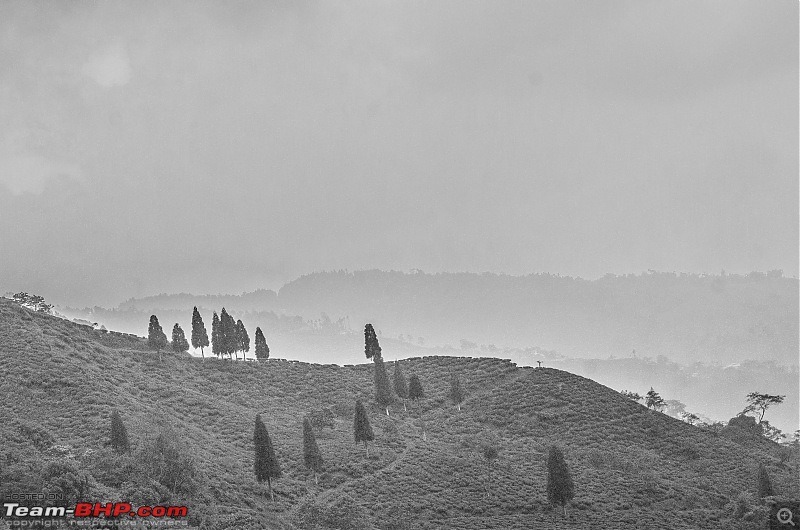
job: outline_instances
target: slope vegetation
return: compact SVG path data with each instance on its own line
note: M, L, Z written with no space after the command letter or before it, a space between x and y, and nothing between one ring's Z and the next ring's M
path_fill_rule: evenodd
M426 392L425 399L391 407L391 417L373 403L372 365L323 365L273 359L263 363L205 360L169 353L161 363L140 339L100 332L46 315L36 314L0 299L0 395L2 399L0 493L59 489L76 498L190 505L191 522L207 528L296 528L298 505L329 506L346 500L365 516L358 520L363 528L719 528L746 514L752 504L757 464L765 464L778 494L797 497L796 463L771 442L745 433L699 429L649 410L588 379L555 369L520 368L505 360L439 357L403 360L406 375L419 375ZM134 470L157 432L175 432L176 443L195 472L187 481L192 486L169 488ZM547 506L545 488L545 453L552 443L563 447L577 490L566 515ZM265 421L284 473L275 483L275 502L253 478L253 421L258 412ZM334 413L334 428L324 428L316 435L325 463L318 487L302 463L302 417L327 407ZM369 457L353 442L352 417L356 398L367 404L375 434ZM111 410L120 410L134 448L132 457L115 457L107 447ZM458 374L468 395L459 412L447 399L447 381L452 373ZM488 441L499 450L498 459L485 461L479 447Z

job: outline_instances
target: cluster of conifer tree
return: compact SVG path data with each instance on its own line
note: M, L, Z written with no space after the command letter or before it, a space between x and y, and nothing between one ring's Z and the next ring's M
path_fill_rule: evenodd
M377 335L372 325L368 323L365 327L365 357L373 361L375 397L377 403L390 415L389 408L399 397L406 411L406 399L416 400L424 397L424 391L419 377L413 373L407 382L400 362L395 362L393 377L390 381L383 359ZM235 321L223 307L220 314L213 312L211 341L213 354L222 358L226 355L232 358L242 351L242 356L251 349L249 336L241 320ZM254 462L255 479L260 483L267 482L270 497L274 500L272 480L282 477L282 471L269 434L259 413L256 417L253 439L255 455ZM555 505L563 505L566 514L566 504L574 497L574 486L561 449L554 446L550 450L547 461L547 493L549 501ZM307 416L303 421L303 438L304 464L313 474L316 483L323 466L323 461L310 420ZM369 456L369 443L375 439L366 408L358 399L355 404L353 432L355 443L363 443L367 457ZM192 346L202 350L209 345L209 339L201 316L195 306L192 318ZM148 335L149 344L160 352L167 344L167 339L154 314L150 320ZM451 373L449 379L449 397L460 413L466 394L457 373ZM112 415L112 446L127 449L127 438L119 414ZM262 331L257 327L255 335L255 352L258 360L269 358L269 349ZM173 329L172 342L174 351L187 351L189 346L182 329L176 322ZM497 449L493 446L490 451L483 452L489 462L497 457ZM423 425L423 440L427 436Z
M242 352L242 359L246 359L246 353L250 351L250 337L241 319L234 321L223 306L219 315L213 312L211 342L199 311L194 306L192 320L191 347L201 349L201 355L204 359L204 348L212 344L212 351L218 358L224 358L226 354L230 359L239 358L238 354ZM156 315L151 315L148 330L148 343L150 347L157 350L161 360L161 352L169 343L160 325ZM189 344L182 329L179 324L175 323L172 333L172 349L176 352L184 352L189 350ZM261 328L257 327L255 333L255 355L258 360L264 360L269 358L269 348Z

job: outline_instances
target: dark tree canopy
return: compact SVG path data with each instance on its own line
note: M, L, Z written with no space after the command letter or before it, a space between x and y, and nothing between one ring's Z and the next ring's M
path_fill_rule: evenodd
M770 406L780 404L784 401L785 396L764 394L757 392L753 392L747 395L747 405L741 414L755 413L758 417L759 424L763 421L764 415Z
M367 446L367 442L374 440L374 433L369 421L369 419L365 408L360 400L356 401L354 419L354 432L355 442L358 443L363 442L366 450Z
M394 400L388 375L382 358L378 356L373 357L374 365L374 380L377 403L386 409L388 415L388 408Z
M160 352L160 350L167 346L167 338L160 325L156 315L151 315L148 330L148 345L152 348Z
M647 407L655 410L659 410L665 406L666 404L662 397L651 387L647 393L645 397L645 403Z
M220 320L218 314L214 311L212 319L212 353L216 356L223 356L222 347L222 341L220 331Z
M404 399L408 397L408 389L406 379L399 362L395 361L394 365L393 382L394 390L398 397Z
M193 348L201 348L201 354L204 358L203 348L209 346L209 338L201 316L196 306L193 308L192 323L191 343Z
M228 355L232 358L233 354L237 349L236 324L232 317L228 314L225 308L222 308L220 315L219 333L220 339L220 350L222 355Z
M242 352L244 358L245 353L250 351L250 339L246 329L240 318L236 323L235 331L236 341L236 349Z
M456 374L451 374L450 381L450 386L449 397L458 408L460 412L461 403L463 402L465 394L461 384L459 376Z
M762 498L774 495L774 491L772 485L771 480L767 471L763 464L759 464L758 470L757 479L758 492L759 498Z
M368 359L379 358L381 357L381 349L374 329L372 325L369 323L365 325L365 354Z
M635 392L624 390L620 391L620 393L625 397L634 401L637 402L641 401L643 398L642 396Z
M270 351L268 346L264 335L260 327L257 327L255 334L255 355L258 360L264 360L269 358Z
M114 451L121 454L130 452L130 447L126 428L118 411L114 410L111 415L111 426L110 445Z
M172 347L175 352L183 352L188 351L189 345L185 337L185 335L182 329L178 323L175 323L172 332Z
M308 418L305 418L303 424L303 431L304 441L303 445L304 449L304 461L305 467L314 472L316 481L316 473L319 473L322 469L323 460L317 444L311 424Z
M550 446L547 462L547 484L546 489L549 502L554 505L563 505L566 514L566 505L574 496L574 486L572 478L564 458L563 452L557 446Z
M413 400L419 399L424 397L424 393L422 385L419 378L416 374L412 374L410 378L409 383L408 397Z
M281 478L282 472L273 447L271 439L263 422L259 413L255 418L254 441L255 457L254 464L254 468L256 480L260 483L267 481L271 497L272 495L271 478Z

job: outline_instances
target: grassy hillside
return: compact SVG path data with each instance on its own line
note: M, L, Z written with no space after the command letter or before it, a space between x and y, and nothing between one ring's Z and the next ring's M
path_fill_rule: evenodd
M183 355L165 354L163 363L136 338L106 334L46 315L35 314L0 299L0 395L2 399L0 491L80 490L84 499L190 503L194 522L209 528L296 528L298 507L314 504L363 510L365 528L477 529L482 528L716 528L746 524L756 486L756 466L763 462L779 495L798 497L797 461L772 442L731 428L719 431L697 428L651 411L588 379L554 369L519 368L505 360L444 357L413 358L402 362L406 375L418 374L428 395L421 401L393 407L389 418L372 401L372 365L334 366L273 359L263 363L202 360ZM134 471L157 431L173 432L176 444L197 470L188 487L171 491ZM285 475L276 482L274 503L252 476L252 423L257 412L263 416ZM545 491L545 453L552 443L562 447L575 481L575 498L566 516L548 508ZM334 427L317 434L326 467L317 487L302 462L302 416L329 406L335 415ZM368 459L351 435L354 400L365 400L376 436ZM114 457L107 448L110 412L119 409L134 447L134 457ZM447 399L448 374L457 372L468 394L460 413ZM499 449L499 457L489 464L480 453L480 444L487 441Z

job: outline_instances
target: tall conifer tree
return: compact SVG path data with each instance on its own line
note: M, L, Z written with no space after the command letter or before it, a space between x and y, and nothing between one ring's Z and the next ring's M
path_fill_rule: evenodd
M360 400L356 401L354 419L354 432L355 442L364 444L366 454L368 458L368 442L374 440L374 433L369 421L366 410Z
M191 341L192 347L201 349L201 355L204 360L204 347L209 346L209 338L201 316L196 306L193 308L192 323L192 330Z
M270 351L268 346L264 335L260 327L257 327L256 329L254 341L255 341L255 355L258 360L265 360L269 358Z
M158 351L160 362L162 359L161 354L161 350L167 346L168 342L167 338L155 315L151 315L148 330L148 345L152 348Z
M237 349L242 352L243 360L247 359L246 358L245 354L250 351L250 339L246 329L242 321L239 319L236 323L236 329Z
M130 452L130 447L126 428L118 411L114 409L111 416L111 429L110 442L112 449L116 452L121 454Z
M373 326L369 322L365 326L365 354L368 359L373 359L376 357L381 358L381 349Z
M215 310L212 319L212 352L214 355L219 357L223 355L222 344L222 337L220 331L220 320L218 315Z
M189 345L185 337L185 335L182 329L178 323L175 323L172 332L172 347L175 352L183 352L188 351Z
M259 483L263 483L266 479L271 499L274 501L274 495L272 490L271 481L274 478L280 478L282 474L281 469L274 451L271 439L261 418L260 413L255 418L254 441L255 457L254 464L254 468L256 479Z
M557 446L551 446L549 452L547 462L547 487L546 485L548 500L554 505L562 505L564 509L564 514L566 517L566 505L574 496L574 486L572 478L564 458L563 452Z
M219 328L220 332L221 352L223 355L228 354L232 361L233 357L233 354L236 350L236 327L235 322L231 316L227 312L225 308L223 307L220 314L220 324Z
M305 466L313 472L315 484L318 484L318 479L317 475L322 469L323 460L318 447L312 427L308 418L304 418L303 427L304 445L304 460Z

